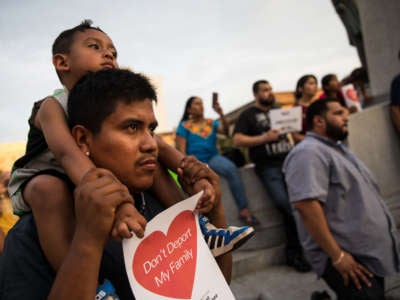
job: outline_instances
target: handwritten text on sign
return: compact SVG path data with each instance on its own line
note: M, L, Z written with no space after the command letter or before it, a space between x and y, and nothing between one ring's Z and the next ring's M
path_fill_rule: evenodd
M298 132L302 130L302 111L301 107L297 106L289 109L274 109L270 110L269 115L271 124L271 128L279 130L281 134L291 132Z

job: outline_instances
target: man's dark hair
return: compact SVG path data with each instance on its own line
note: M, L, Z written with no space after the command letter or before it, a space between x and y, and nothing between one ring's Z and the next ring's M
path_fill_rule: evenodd
M68 105L68 109L69 123L71 128L76 125L83 125L94 134L98 133L104 120L114 112L119 102L127 104L137 101L142 101L146 99L157 101L155 89L149 81L144 75L127 70L115 69L103 70L94 73L92 72L82 77L75 85L69 94Z
M322 89L323 89L325 93L327 91L326 88L330 83L333 78L337 76L334 74L326 74L328 75L323 76L321 80Z
M315 116L325 116L325 115L328 110L328 103L336 102L340 104L340 102L335 98L323 98L325 99L320 99L314 102L309 106L307 110L306 117L307 128L312 129L313 129L313 120Z
M88 19L85 19L82 23L72 28L66 30L60 33L58 37L55 40L52 47L52 53L53 57L56 53L68 54L70 50L70 48L74 40L74 37L77 32L83 32L86 30L90 29L97 30L104 33L99 27L93 27L92 25L92 21Z
M259 89L259 85L264 84L268 84L270 83L266 80L259 80L255 82L254 81L252 88L253 94L256 94L257 93Z

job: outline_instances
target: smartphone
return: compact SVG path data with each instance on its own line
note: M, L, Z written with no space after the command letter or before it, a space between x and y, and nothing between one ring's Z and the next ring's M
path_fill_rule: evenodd
M212 105L213 107L217 104L218 100L218 94L217 92L213 92L212 95Z

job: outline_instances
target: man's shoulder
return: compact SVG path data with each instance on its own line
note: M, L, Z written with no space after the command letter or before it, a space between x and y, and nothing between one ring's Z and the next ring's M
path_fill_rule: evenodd
M286 160L287 162L295 157L301 159L313 160L314 159L321 156L326 158L326 153L328 150L326 145L322 142L315 138L310 137L306 136L306 138L301 142L294 147L289 153Z

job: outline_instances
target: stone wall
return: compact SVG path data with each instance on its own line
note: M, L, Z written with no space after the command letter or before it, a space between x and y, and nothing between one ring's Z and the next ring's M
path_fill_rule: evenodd
M396 0L356 0L361 21L361 25L363 36L364 45L372 92L374 96L385 94L389 92L390 83L393 77L400 72L400 62L398 58L398 54L400 49L400 36L399 32L400 26L400 1Z

